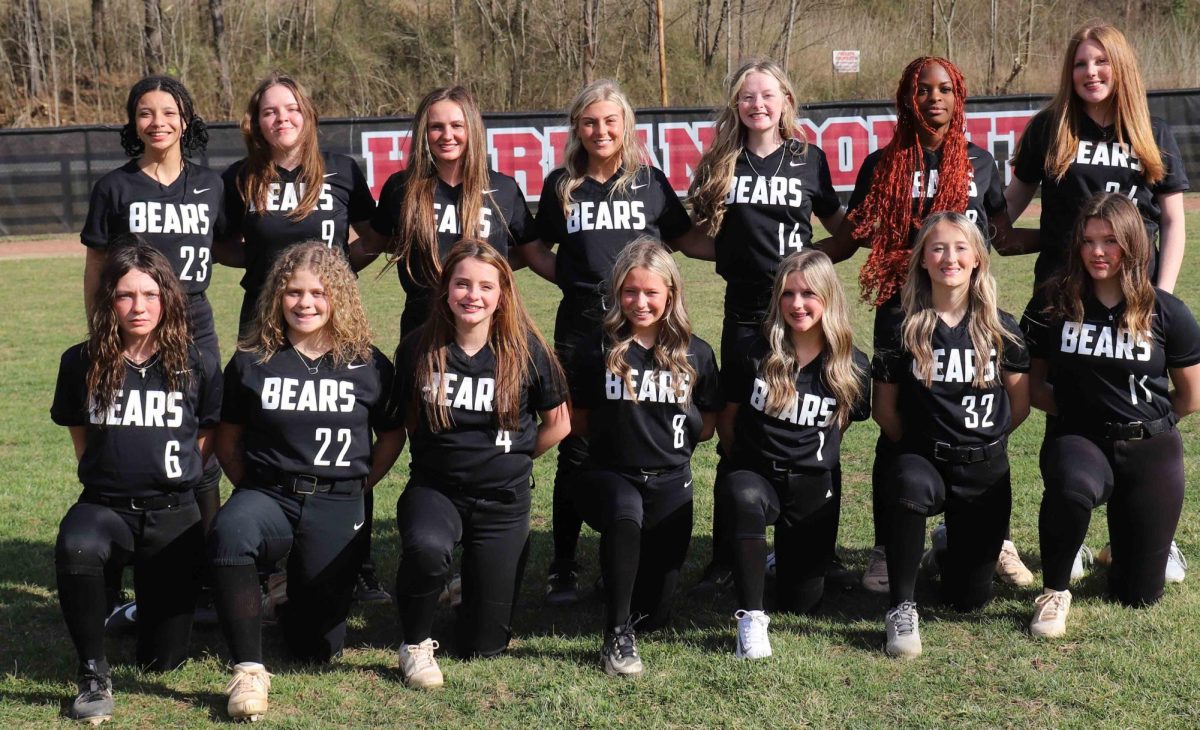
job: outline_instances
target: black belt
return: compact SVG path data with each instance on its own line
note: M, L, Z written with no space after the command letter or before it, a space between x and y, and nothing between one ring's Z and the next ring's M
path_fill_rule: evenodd
M182 492L165 493L149 497L111 496L92 492L85 490L80 498L81 502L96 504L112 508L137 512L177 508L182 505L190 504L195 502L194 492L190 489Z
M352 494L362 491L365 480L361 478L345 480L322 479L314 475L298 474L267 468L259 468L254 471L255 478L267 489L287 495L307 496L319 493Z
M742 454L734 456L732 460L734 468L747 467L756 472L768 477L774 476L783 477L794 475L811 475L825 470L818 467L807 467L788 462L769 459L757 458Z
M1002 438L990 443L974 446L954 446L945 442L934 442L931 454L933 459L937 461L954 464L965 464L980 463L1006 453L1006 439Z
M1098 430L1098 435L1107 440L1135 440L1149 438L1173 430L1177 421L1175 414L1171 413L1166 416L1152 421L1114 422L1106 422Z

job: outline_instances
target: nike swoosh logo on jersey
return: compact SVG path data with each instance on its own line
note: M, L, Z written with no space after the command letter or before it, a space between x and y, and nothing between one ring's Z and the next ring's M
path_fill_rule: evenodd
M635 184L631 185L631 189L634 190L640 189L648 186L648 183L644 183L640 185Z
M684 490L690 487L692 483L691 479L690 481L685 482L683 486Z
M488 189L483 191L484 194L489 194L493 193L498 192L498 189Z
M832 491L830 489L825 496L826 499L828 499L832 497L833 495Z
M201 189L193 189L193 191L192 191L194 195L199 195L211 189L212 188L205 188Z
M338 175L337 171L332 173L327 173L322 177L327 178Z
M355 530L353 531L357 531L365 524L365 520L355 524L353 528Z
M795 167L802 166L806 164L806 161L801 161L797 162L793 161L789 161L789 166L791 167Z
M346 366L348 370L352 370L361 368L366 367L368 363L362 363L358 364L349 364Z

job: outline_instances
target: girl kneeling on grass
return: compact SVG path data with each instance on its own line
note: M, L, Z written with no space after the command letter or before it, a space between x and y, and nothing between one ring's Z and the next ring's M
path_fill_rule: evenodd
M823 593L825 571L833 556L840 513L840 486L833 475L839 464L841 435L851 422L868 418L870 385L867 357L853 346L844 293L827 255L808 249L784 258L775 277L770 307L761 333L742 340L725 357L722 384L727 404L718 424L727 459L716 480L717 510L725 513L729 528L727 540L733 551L733 573L739 601L736 657L755 659L771 656L764 605L768 525L775 524L779 606L784 611L810 612L818 605Z
M1182 442L1175 423L1200 407L1200 326L1181 300L1151 285L1147 273L1152 261L1151 246L1138 208L1121 194L1101 193L1086 204L1076 225L1064 272L1050 282L1030 304L1024 322L1032 353L1031 380L1034 405L1057 418L1057 427L1045 435L1040 460L1045 488L1039 518L1039 534L1044 570L1044 592L1037 599L1030 630L1035 637L1062 637L1072 597L1068 587L1073 559L1086 534L1093 509L1107 502L1112 552L1109 590L1113 598L1131 607L1155 603L1162 597L1167 562L1185 496Z
M218 436L218 457L236 490L218 514L209 544L219 619L236 667L227 689L230 718L256 720L267 711L270 680L261 660L261 593L257 568L287 558L287 602L278 612L288 651L299 661L326 662L340 654L345 636L345 622L365 542L361 531L365 520L363 495L387 473L402 449L404 434L400 423L391 419L387 409L393 377L392 365L370 342L370 333L354 276L342 252L317 241L295 245L282 253L268 272L249 331L225 370L226 387Z
M137 625L137 663L155 670L172 670L185 660L199 582L204 538L194 488L202 477L204 460L211 448L209 438L219 416L221 379L217 364L201 353L188 336L188 300L166 256L134 236L131 244L114 238L96 281L96 296L91 308L89 340L68 350L62 358L51 415L55 423L69 427L79 464L78 475L85 489L61 522L55 552L59 599L79 660L79 693L67 711L70 718L97 724L112 718L112 686L103 641L107 610L105 574L132 562L139 610Z
M455 546L462 543L462 604L458 616L458 654L468 656L493 656L506 650L510 636L512 616L528 546L533 459L560 441L570 430L564 375L519 298L511 268L498 251L483 241L463 240L445 255L429 321L403 340L398 348L394 411L404 417L411 443L411 478L397 503L397 520L403 550L396 585L403 638L398 657L405 683L416 688L440 687L444 680L433 653L440 646L432 637L433 618Z
M713 436L720 399L716 358L710 345L693 335L684 302L682 278L668 250L656 239L643 237L628 245L617 258L611 277L610 300L620 305L607 310L601 330L581 340L571 370L573 402L572 433L589 439L588 460L573 493L581 516L601 534L600 562L605 594L605 637L601 653L604 670L612 676L641 674L643 667L635 644L634 625L645 631L666 624L691 535L693 490L690 461L695 446Z
M892 607L886 614L887 654L913 658L922 652L914 594L928 517L945 512L945 550L935 541L944 599L960 610L973 610L990 601L996 561L1007 531L1011 507L1011 487L1007 448L1007 435L1023 422L1029 411L1028 350L1014 318L997 308L995 282L990 273L987 247L979 228L964 214L943 211L927 218L915 240L907 278L900 292L902 309L877 323L873 414L896 456L884 490L888 499L887 566Z

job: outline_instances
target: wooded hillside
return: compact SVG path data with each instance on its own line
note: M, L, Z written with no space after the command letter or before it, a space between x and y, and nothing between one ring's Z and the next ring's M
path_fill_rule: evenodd
M1200 4L1192 0L856 0L333 0L9 0L0 15L0 126L19 127L123 121L122 105L130 84L146 72L165 72L182 78L195 96L201 115L211 120L236 118L255 82L271 68L290 71L310 87L324 117L409 114L427 89L457 80L475 90L485 111L563 109L580 82L593 76L618 78L638 106L660 106L657 6L662 5L669 102L673 106L719 104L722 77L742 59L762 55L785 60L801 101L891 97L899 71L913 57L929 52L948 56L963 68L972 94L1048 91L1053 87L1066 37L1084 18L1102 17L1121 26L1134 42L1151 88L1200 86ZM830 58L833 49L862 49L862 74L833 76Z

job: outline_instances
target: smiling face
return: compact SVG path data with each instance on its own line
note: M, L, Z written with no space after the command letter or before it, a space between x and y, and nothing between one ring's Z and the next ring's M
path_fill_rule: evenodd
M808 284L802 272L795 271L787 275L780 298L780 314L790 330L797 333L805 333L819 327L825 308L824 301Z
M152 150L163 152L179 145L183 132L186 128L176 100L170 93L160 90L153 90L142 95L135 104L135 126L138 137L143 143L147 151Z
M655 330L666 312L670 299L670 287L662 276L646 268L638 267L629 271L622 284L620 291L620 305L622 313L630 324L635 334Z
M431 105L427 114L426 131L427 142L433 156L439 163L456 163L465 154L468 142L468 131L464 113L461 107L453 101L443 100Z
M161 320L162 309L159 286L149 274L137 269L130 269L116 284L113 296L113 308L116 315L119 332L125 342L134 339L146 337L156 330Z
M1107 53L1097 40L1088 39L1079 44L1075 54L1073 70L1074 92L1084 104L1090 107L1096 107L1106 104L1113 92L1113 70Z
M473 327L492 318L500 299L500 273L494 266L478 259L468 257L461 260L455 267L452 273L447 300L451 313L459 327Z
M1102 218L1090 218L1085 223L1080 253L1085 269L1094 281L1114 280L1119 278L1123 256L1123 251L1112 225Z
M932 228L922 249L921 267L927 270L933 285L952 288L969 286L973 271L981 264L973 243L967 237L959 226L947 221L942 221Z
M624 113L621 106L611 101L598 101L587 106L579 117L575 130L577 136L588 155L593 161L600 162L613 159L621 153L623 136L625 132Z
M303 336L309 336L319 332L329 321L332 309L323 281L313 272L305 267L294 271L284 290L283 297L284 316L289 332Z
M754 71L746 76L737 94L736 101L740 121L748 131L761 133L778 129L784 105L792 102L782 90L779 80L772 75L764 72Z
M292 152L300 143L305 121L300 105L291 89L284 85L278 84L269 88L263 93L259 105L258 121L261 132L264 138L274 151L284 153Z
M916 110L925 122L935 130L941 130L949 125L957 105L957 100L952 80L946 69L939 63L928 63L922 70L917 80L916 97Z

